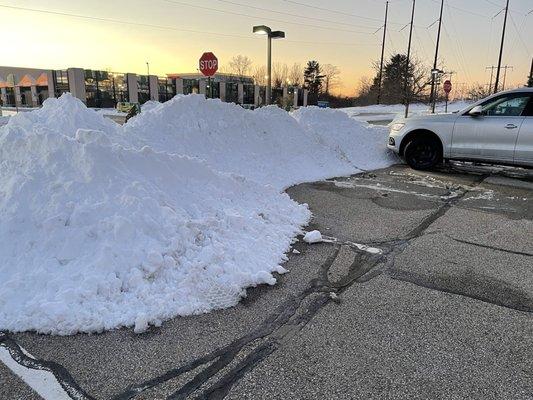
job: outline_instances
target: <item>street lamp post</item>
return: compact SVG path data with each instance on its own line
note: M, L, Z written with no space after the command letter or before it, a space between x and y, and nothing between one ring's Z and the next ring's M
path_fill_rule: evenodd
M272 31L270 27L263 25L253 26L253 33L263 35L267 35L267 78L266 97L265 101L267 105L271 103L272 83L272 63L271 54L272 56L271 47L271 43L272 39L280 39L285 38L285 32L281 31Z

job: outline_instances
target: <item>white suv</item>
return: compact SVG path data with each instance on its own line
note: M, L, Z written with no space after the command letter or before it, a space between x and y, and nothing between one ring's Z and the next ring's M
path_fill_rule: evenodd
M399 154L413 169L429 169L447 159L463 160L533 167L533 88L522 88L498 93L480 101L459 112L451 114L436 114L421 116L415 116L395 121L391 124L388 147Z

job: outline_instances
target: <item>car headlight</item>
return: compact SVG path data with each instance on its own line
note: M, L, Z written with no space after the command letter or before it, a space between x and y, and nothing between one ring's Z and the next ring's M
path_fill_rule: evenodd
M395 123L390 126L391 133L392 132L396 132L401 130L405 125L405 123Z

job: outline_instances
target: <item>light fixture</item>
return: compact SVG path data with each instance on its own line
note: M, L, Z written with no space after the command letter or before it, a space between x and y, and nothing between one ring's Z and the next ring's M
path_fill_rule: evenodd
M272 31L271 28L265 25L259 25L253 27L253 33L267 36L267 78L266 97L265 101L267 105L271 103L271 95L272 91L271 82L272 71L271 48L271 43L272 39L280 39L285 38L285 32L281 31Z

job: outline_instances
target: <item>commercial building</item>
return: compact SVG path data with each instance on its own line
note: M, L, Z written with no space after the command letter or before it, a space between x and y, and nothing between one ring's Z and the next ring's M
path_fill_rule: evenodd
M198 73L176 74L168 74L165 78L154 75L140 75L132 73L119 73L78 68L69 68L61 70L53 70L11 67L0 67L0 102L3 107L39 107L47 97L58 97L67 91L84 102L88 107L103 108L114 108L118 102L144 103L149 100L164 102L179 94L197 93L246 106L262 106L265 102L265 87L255 85L251 77L239 77L229 74L216 74L213 78L209 79ZM273 103L284 97L289 99L294 107L307 105L307 92L300 88L292 87L274 88L272 93Z

